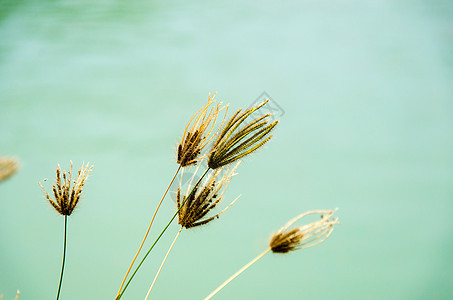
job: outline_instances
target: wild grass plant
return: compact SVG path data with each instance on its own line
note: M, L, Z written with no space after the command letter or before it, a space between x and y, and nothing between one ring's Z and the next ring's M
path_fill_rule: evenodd
M182 139L177 148L177 162L179 166L169 186L170 187L181 168L198 162L203 159L207 160L207 167L193 187L178 203L178 209L141 260L128 280L126 279L145 241L154 218L169 188L165 192L154 214L147 232L124 278L117 295L116 299L120 299L126 290L135 275L156 244L173 220L178 216L180 225L187 228L203 225L213 220L217 215L206 220L200 220L217 205L221 198L213 202L214 198L218 196L216 193L212 194L210 189L216 190L220 185L215 183L215 179L208 182L202 183L203 178L210 172L215 172L210 178L217 178L222 168L233 163L250 154L265 144L273 136L269 134L279 121L269 122L270 114L263 115L254 120L249 120L252 114L267 103L266 101L257 106L243 110L237 110L224 126L226 113L217 130L213 130L219 113L228 107L221 107L221 103L211 107L214 103L213 96L209 95L207 104L196 113L189 122L184 131ZM213 142L206 152L201 151L211 139ZM231 174L221 178L220 182L230 181ZM160 269L148 292L150 292L161 269ZM188 161L184 165L181 163ZM200 185L205 186L200 189Z
M273 234L269 243L269 247L235 273L204 299L206 300L210 299L234 279L260 259L268 253L271 252L279 254L285 254L300 249L308 248L316 245L322 242L329 237L333 230L333 226L339 223L337 218L333 218L333 215L336 210L316 210L303 213L290 220L287 224L282 227L277 233ZM320 216L320 220L309 223L304 225L289 229L296 221L310 215L314 215L316 214Z
M72 167L72 160L70 163L71 167L69 172L62 171L59 164L56 171L56 181L52 188L53 198L48 194L40 182L39 183L45 194L45 197L53 208L61 215L64 216L64 227L63 250L62 266L61 268L60 277L56 299L59 300L65 265L66 251L67 229L68 218L73 212L79 202L87 178L93 167L88 164L84 165L78 171L77 176L74 180L72 177L73 165Z
M120 284L114 300L121 299L129 287L135 276L155 246L175 219L180 227L156 273L145 296L145 300L152 297L152 290L170 253L182 231L205 225L217 219L237 201L239 197L229 201L229 205L223 205L223 194L234 176L242 159L260 148L272 138L272 132L279 121L271 121L272 114L263 114L260 109L266 105L267 101L246 109L239 109L227 119L228 107L216 102L214 94L209 96L206 105L199 109L189 121L176 148L176 171L152 215L146 232ZM269 245L264 251L234 274L204 299L210 299L236 277L269 252L283 254L319 244L329 237L338 219L333 217L334 210L316 210L301 214L292 219L271 238ZM50 193L39 183L44 192L44 196L49 203L60 215L64 216L64 230L62 264L56 298L58 300L60 296L65 268L67 231L68 218L79 203L88 176L93 167L88 164L83 164L74 177L72 162L70 162L70 169L67 173L57 166L55 182ZM151 227L162 204L175 180L179 180L176 196L176 212L170 217L168 222L153 239L146 251L143 248L148 240ZM17 163L0 161L0 179L10 177L17 169ZM187 186L183 185L184 170L189 167L196 167L196 171ZM298 226L292 226L298 221L312 215L321 216L318 220ZM218 209L222 204L224 209ZM141 261L137 260L141 254Z
M169 185L170 187L180 171L182 173L185 167L206 160L207 167L195 184L190 183L184 195L181 190L182 174L176 196L177 211L163 229L128 279L127 278L148 234L150 227L169 188L166 190L152 218L147 232L124 278L116 297L117 300L121 298L135 275L141 266L172 221L177 217L180 228L169 248L144 299L148 299L167 258L182 230L204 225L216 219L229 208L238 198L234 199L225 209L210 216L208 215L222 201L222 196L242 158L252 153L261 147L272 138L271 133L279 121L270 122L271 114L256 114L269 100L244 110L238 110L226 121L226 115L227 107L221 107L220 103L208 110L210 106L214 103L213 96L209 96L207 104L194 115L186 127L181 140L177 148L177 158L178 168ZM231 281L260 258L270 251L277 253L285 253L295 250L313 246L325 240L332 233L333 225L338 223L337 219L332 217L334 211L312 211L300 215L293 219L272 237L269 248L231 277L206 298L211 298ZM320 220L287 231L288 227L301 218L317 213L323 213ZM217 130L213 130L219 112L225 108L225 114ZM209 141L213 141L211 145L204 151Z

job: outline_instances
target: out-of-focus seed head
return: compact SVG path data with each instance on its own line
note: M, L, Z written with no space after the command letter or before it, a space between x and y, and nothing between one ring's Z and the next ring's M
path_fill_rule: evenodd
M17 172L19 168L19 164L15 158L7 157L3 157L1 158L0 159L0 182L1 182L9 178L15 173Z

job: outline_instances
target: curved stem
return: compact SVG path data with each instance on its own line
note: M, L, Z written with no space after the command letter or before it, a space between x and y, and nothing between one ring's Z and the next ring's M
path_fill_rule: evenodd
M64 241L63 256L61 272L59 284L57 295L57 297L56 299L58 300L59 298L62 282L64 270L65 262L66 245L67 227L67 215L65 215L64 218Z
M154 287L156 281L166 261L169 254L173 247L181 232L183 228L182 225L181 227L172 243L167 252L156 275L151 285L145 298L145 300L147 300L153 287Z
M121 291L129 273L139 254L141 250L148 235L154 220L157 213L166 195L174 181L181 168L180 164L176 172L166 190L156 209L150 222L149 226L143 239L138 250L133 259L130 265L122 282L119 290L115 299L119 299L120 295L121 295Z
M197 186L208 172L211 168L207 168L206 170L195 185L194 186L189 194L186 198L181 204L180 208L176 211L170 220L156 239L137 267L136 268L124 287L124 288L120 294L115 298L115 300L119 300L122 296L133 278L142 264L164 233L175 218L181 209L194 191L196 186Z
M261 258L271 250L271 248L269 248L263 252L256 257L254 259L244 266L238 271L229 278L215 290L204 299L205 300L209 300L223 288L235 278L257 261Z

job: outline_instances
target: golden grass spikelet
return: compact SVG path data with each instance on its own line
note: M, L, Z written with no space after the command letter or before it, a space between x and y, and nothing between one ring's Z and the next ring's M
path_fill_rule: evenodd
M266 104L269 101L267 100L260 105L248 109L243 112L239 110L233 115L217 137L213 145L212 151L209 153L208 164L209 168L214 169L224 166L237 160L251 153L259 148L269 141L272 135L269 135L271 131L276 125L278 121L273 122L269 124L269 120L270 114L266 114L247 124L244 123L250 115ZM240 127L243 123L244 126Z
M19 170L19 165L16 159L9 157L2 157L4 158L0 158L0 182L1 182L9 178L15 173Z
M214 171L214 173L203 182L195 186L193 192L189 193L190 183L187 192L185 196L181 197L181 187L178 188L177 195L178 221L179 224L186 229L204 225L217 218L231 206L239 197L232 201L225 209L211 217L205 218L207 214L221 202L223 194L230 182L232 177L236 175L235 171L240 162L238 162L233 168L225 170L225 174L221 175L224 168L220 168ZM189 194L189 198L186 197Z
M273 253L287 253L296 250L314 246L322 242L330 236L334 225L339 223L337 218L332 217L336 210L314 210L302 214L292 219L283 227L279 231L273 235L270 241L270 247ZM289 229L290 226L301 218L316 214L321 214L321 219L299 227L291 229Z
M203 149L210 141L215 134L213 131L219 113L222 109L226 108L225 115L227 111L227 106L220 108L221 103L211 106L215 101L214 99L215 93L213 95L209 94L207 104L203 107L194 115L185 128L181 141L178 146L177 151L177 163L184 167L195 164L207 155L201 156L200 155Z
M93 167L88 164L83 164L81 168L78 171L77 178L72 181L72 169L73 165L70 160L71 168L69 172L64 171L62 172L59 164L56 171L56 182L53 186L53 191L54 199L48 194L40 182L39 184L45 193L45 197L56 211L62 215L67 216L71 215L74 209L78 203L86 180ZM71 188L71 183L73 184Z

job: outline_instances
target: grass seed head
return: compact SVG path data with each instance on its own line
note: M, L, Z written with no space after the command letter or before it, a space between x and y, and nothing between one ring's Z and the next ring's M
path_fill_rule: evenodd
M77 177L72 181L72 160L71 163L71 168L69 172L64 171L62 172L59 164L56 173L56 182L53 186L53 198L48 194L40 182L39 184L45 193L45 197L56 211L62 215L67 216L71 215L78 202L83 191L84 185L87 178L93 167L88 164L84 165L78 170Z
M212 96L209 94L207 104L196 113L189 122L186 127L181 140L177 148L177 163L184 167L196 164L201 159L207 155L201 155L203 149L216 133L213 130L219 113L223 108L227 112L226 106L221 108L221 103L213 105L215 101L214 99L215 93Z
M0 182L1 182L7 179L17 172L19 168L19 165L16 159L9 157L2 157L4 158L0 158Z
M248 109L244 111L238 110L230 119L214 141L212 150L209 155L208 162L208 166L213 170L231 163L253 152L262 146L271 139L270 131L277 125L278 121L269 123L270 114L266 114L246 124L248 119L252 113L264 106L269 101L267 100L260 105Z
M287 253L296 250L311 247L322 242L330 236L334 225L339 223L337 218L332 217L336 210L318 210L314 211L310 211L302 214L292 219L283 227L279 231L273 235L270 241L270 247L273 253ZM312 222L302 226L290 229L289 228L293 223L302 218L314 214L318 214L321 216L320 220Z
M231 202L225 209L211 217L206 217L210 211L214 209L221 201L224 192L228 186L233 176L236 175L235 171L239 163L239 161L234 167L223 172L223 168L220 168L214 171L214 173L203 182L195 186L193 191L187 199L187 194L189 194L189 188L185 196L181 197L181 187L178 188L177 194L178 222L179 224L187 229L207 224L208 223L217 218L230 207L238 198Z

